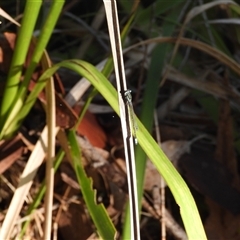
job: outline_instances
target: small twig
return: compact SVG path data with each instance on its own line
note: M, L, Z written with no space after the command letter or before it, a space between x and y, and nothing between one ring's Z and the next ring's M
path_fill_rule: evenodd
M179 224L175 221L170 212L166 209L165 210L165 221L164 219L166 226L167 230L171 233L177 238L175 239L185 240L189 239L188 238L185 232ZM155 218L160 220L161 221L163 220L161 215L159 215L151 205L147 202L145 198L143 198L142 203L143 207Z
M55 102L54 85L53 78L51 78L46 84L46 94L48 102L47 106L48 106L46 110L48 131L48 146L46 155L47 159L46 164L46 185L45 206L45 211L44 232L44 239L50 239L51 237L52 223L52 209L53 199L54 177L54 171L53 162L55 155L55 139L56 115Z
M154 203L154 207L159 215L159 204L160 206L160 210L162 218L161 225L161 239L164 240L166 239L166 232L165 213L165 185L166 185L164 180L161 176L160 187L160 195L159 200L157 197L159 194L159 188L157 188L157 191L153 189L153 199L155 200ZM156 139L159 145L160 146L161 146L161 142L160 129L158 122L157 110L155 110L154 113L154 121L155 125ZM158 194L156 194L157 192Z

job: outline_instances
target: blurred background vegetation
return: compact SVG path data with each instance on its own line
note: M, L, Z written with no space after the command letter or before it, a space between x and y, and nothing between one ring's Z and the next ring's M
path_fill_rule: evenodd
M237 1L179 0L172 1L152 0L133 1L129 0L118 0L120 26L122 30L133 13L134 18L126 38L123 43L123 48L127 49L124 57L128 87L132 92L135 112L145 126L162 145L163 150L179 171L190 188L198 207L207 235L209 239L239 239L240 217L239 155L240 151L239 124L240 97L239 93L240 59L240 8ZM77 130L78 134L86 137L93 146L104 150L104 158L111 162L110 166L94 167L93 157L86 157L89 162L84 163L86 170L93 180L97 193L98 201L103 203L108 210L121 239L124 219L124 207L120 202L124 203L126 198L126 177L124 171L123 154L120 124L117 117L100 94L96 94L89 108L88 115ZM64 5L46 49L52 62L57 63L67 59L80 59L95 65L111 56L111 51L103 1L99 0L67 0ZM168 187L165 194L167 214L164 219L159 208L163 208L154 197L154 188L161 189L157 171L151 166L141 148L136 146L137 175L144 195L141 223L141 231L142 239L164 239L163 221L167 230L167 239L186 239L178 207ZM64 240L70 236L74 239L93 239L94 228L78 190L74 189L72 181L76 181L74 174L65 161L56 175L54 202L56 207L54 211L54 222L58 223L57 238ZM2 223L20 175L41 131L45 125L45 113L41 100L37 100L15 136L19 133L26 135L23 139L29 143L2 172L0 204L0 219ZM0 47L2 52L0 71L0 101L4 93L4 89L14 45L9 49L4 47L6 37L5 32L18 33L18 28L2 17ZM79 80L79 76L73 71L61 68L57 73L64 90L60 94L63 98ZM0 2L0 7L20 23L26 2L9 0ZM25 233L26 239L41 239L41 216L33 219ZM49 11L51 1L44 1L33 33L37 37ZM39 170L30 194L35 195L44 176L44 166ZM2 161L19 149L16 145L13 149L1 144ZM88 100L91 88L81 98L82 103ZM83 233L79 233L78 222L84 227ZM38 66L34 73L42 74L42 69ZM115 85L114 73L108 79ZM25 216L27 211L25 205L20 215ZM70 209L61 214L59 207ZM75 113L79 113L81 107L75 106ZM17 229L12 235L13 239L19 233ZM148 180L144 183L144 171ZM41 215L41 204L37 212ZM158 120L153 120L155 112ZM24 73L28 65L26 60ZM156 138L160 131L160 139ZM11 192L8 186L13 186Z

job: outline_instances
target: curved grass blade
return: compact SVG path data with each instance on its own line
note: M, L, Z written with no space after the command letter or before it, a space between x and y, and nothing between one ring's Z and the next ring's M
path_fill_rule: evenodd
M204 230L196 205L188 187L180 175L152 137L139 120L137 120L138 127L139 129L136 133L139 143L142 147L148 156L152 161L167 183L172 192L175 199L180 208L180 211L182 218L188 237L193 240L198 239L204 240L206 237ZM102 73L99 72L95 67L88 63L80 60L64 61L55 65L49 69L41 76L40 80L46 79L56 72L60 67L68 68L76 72L90 81L94 86L103 96L108 102L117 114L119 114L119 110L117 96L117 92L111 84Z

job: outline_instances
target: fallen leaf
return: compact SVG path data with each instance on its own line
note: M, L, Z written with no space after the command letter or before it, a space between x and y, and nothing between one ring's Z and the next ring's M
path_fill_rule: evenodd
M107 142L107 138L105 133L97 121L95 115L88 111L87 110L77 130L77 133L87 138L92 145L99 148L103 148L105 147ZM77 114L79 114L81 110L81 106L77 105L73 107L75 108L74 109Z

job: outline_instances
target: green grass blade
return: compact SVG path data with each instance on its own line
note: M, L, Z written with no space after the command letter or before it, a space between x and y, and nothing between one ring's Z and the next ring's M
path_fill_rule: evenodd
M25 94L26 86L25 86L28 81L28 77L23 81L27 81L22 84L19 93L19 100L14 105L14 111L11 112L11 115L5 123L0 133L0 138L5 136L9 136L17 130L20 125L31 109L37 98L39 94L43 89L48 79L43 77L38 80L34 88L29 95L23 103L23 97ZM43 32L40 37L40 38L36 47L37 51L33 55L32 61L39 61L39 51L41 51L46 44L48 40L43 36L41 41L41 36L50 33L49 28L53 29L55 22L57 18L52 19L50 15L48 20L47 18ZM110 57L107 62L102 72L105 76L109 76L113 69L113 61L111 57ZM132 14L125 26L123 30L121 35L122 39L125 39L130 28L134 18L134 14ZM62 5L56 0L55 2L57 6L50 13L58 14ZM45 62L48 61L48 57L46 53L45 53L42 59L44 65L46 65ZM30 68L32 69L35 67L33 66ZM30 72L27 74L30 76ZM51 24L48 22L52 22Z
M142 110L140 118L142 122L149 132L153 131L152 130L154 111L156 103L159 90L160 81L163 67L165 66L165 62L168 54L171 50L170 45L166 43L156 46L151 55L151 62L149 67L145 90L144 91L143 102L141 110ZM146 155L139 145L136 148L136 165L137 173L136 171L137 179L139 208L141 205L141 201L143 193L144 178L145 174L146 164ZM163 35L172 35L173 32L176 26L176 22L179 14L179 10L173 10L168 17L170 21L165 21L163 25ZM129 223L129 209L126 214L126 220L124 229L123 234L123 238L128 239L130 231L128 221ZM139 211L140 213L141 208L140 207Z
M3 125L2 132L2 136L11 136L14 132L18 128L22 121L13 121L18 115L20 110L25 103L24 102L28 88L29 83L32 75L37 65L41 59L43 55L48 42L51 36L59 16L63 7L64 1L55 0L51 6L48 16L42 29L38 40L37 40L31 36L30 39L32 39L36 46L33 53L31 61L27 69L24 79L20 85L19 89L15 95L16 95L14 102L10 107L10 111ZM37 95L34 96L37 98ZM17 52L17 45L16 50Z
M101 238L104 239L114 239L116 231L112 222L109 217L103 204L97 204L96 201L96 191L92 189L92 180L86 175L85 171L81 162L81 155L79 145L76 138L76 134L74 131L70 130L68 136L69 144L71 149L70 150L75 171L79 185L80 185L81 191L89 212ZM78 227L81 228L81 226Z
M12 135L19 127L21 124L23 120L31 109L37 98L39 94L43 89L45 87L46 83L50 78L44 78L44 74L43 73L43 78L40 78L37 82L34 88L28 96L24 103L24 105L23 106L21 101L17 101L17 104L21 105L19 106L14 106L20 111L15 111L15 109L13 109L13 111L9 113L9 116L6 122L5 122L0 134L0 140L2 136L7 137L8 137ZM47 52L44 51L44 54L41 61L43 69L47 69L51 64Z
M27 0L25 8L22 23L17 39L9 72L6 84L2 101L2 105L0 111L0 128L2 128L9 112L11 107L12 107L18 92L19 84L23 66L29 47L35 25L38 15L42 2L42 0L35 0L37 1Z
M41 30L40 35L38 38L38 40L34 39L34 42L36 42L36 46L34 50L32 58L27 70L23 81L20 86L18 97L22 102L25 97L31 77L36 67L39 62L48 43L54 29L57 21L62 9L63 5L65 1L54 0L52 5L51 6L48 16Z
M207 238L206 237L203 227L196 205L192 196L186 184L180 175L168 159L155 141L139 120L138 121L138 125L139 129L137 132L137 136L139 143L145 152L152 161L167 183L172 192L174 197L180 208L180 211L185 228L189 238L194 240L199 239L203 240ZM117 93L115 89L102 73L99 72L95 67L88 63L80 60L64 61L55 65L44 73L40 80L42 80L47 78L61 67L68 68L76 72L90 81L93 85L103 96L108 102L117 114L119 114L118 102Z

